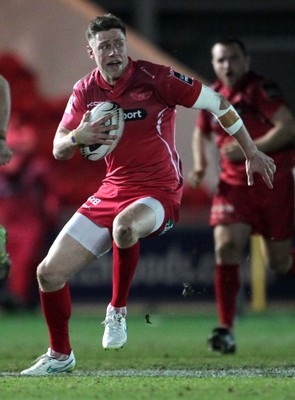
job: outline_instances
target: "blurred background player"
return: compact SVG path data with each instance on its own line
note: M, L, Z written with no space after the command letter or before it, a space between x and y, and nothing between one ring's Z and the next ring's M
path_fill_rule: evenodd
M12 150L8 147L6 139L7 139L7 132L10 115L11 106L11 102L10 89L8 81L0 74L0 165L2 166L6 164L10 161L12 154ZM11 263L8 255L6 251L6 246L7 234L6 230L3 225L0 225L0 282L4 282L8 275ZM1 218L0 221L2 223Z
M264 249L267 266L277 273L295 275L294 251L292 249L292 242L294 231L294 185L292 173L292 156L295 137L295 124L293 116L277 84L271 80L265 78L250 70L250 57L243 43L237 38L216 41L211 50L212 63L217 79L211 87L230 101L239 113L259 150L263 151L274 159L277 167L273 190L269 190L258 176L254 187L248 186L244 174L244 156L234 140L222 130L214 117L204 109L200 111L193 136L194 169L188 176L193 187L197 187L201 182L205 174L207 163L204 150L206 141L211 139L211 132L215 134L217 144L220 154L220 179L211 209L210 224L214 229L215 253L215 292L220 326L213 330L208 341L210 349L227 353L233 353L237 350L233 331L237 297L240 285L239 268L242 256L251 233L261 234L264 239Z
M50 347L31 368L22 371L21 375L43 375L71 371L76 363L69 336L69 322L71 315L71 295L68 281L72 276L111 249L113 250L113 291L111 300L106 309L102 346L106 349L120 349L127 341L126 319L128 295L140 256L140 239L163 234L177 222L183 188L183 180L181 164L175 145L175 128L176 106L181 105L188 108L208 109L217 116L228 134L234 135L246 154L249 185L253 185L253 175L255 171L262 175L267 186L271 189L275 167L272 159L256 149L242 121L231 105L221 96L198 81L180 74L169 67L141 60L135 61L128 57L126 28L120 19L109 14L92 19L87 29L88 53L91 59L95 61L96 68L74 85L73 92L55 135L53 153L58 160L70 160L79 150L79 144L112 144L112 138L104 132L117 128L112 125L104 125L111 117L107 115L93 122L89 122L90 110L100 101L116 101L133 116L126 121L122 138L115 150L106 157L107 171L102 184L77 211L58 235L45 258L39 265L37 271L42 309L48 327Z

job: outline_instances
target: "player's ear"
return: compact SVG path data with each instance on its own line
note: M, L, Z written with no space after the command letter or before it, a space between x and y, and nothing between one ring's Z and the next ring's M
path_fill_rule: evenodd
M92 48L89 46L87 46L87 50L88 54L91 59L94 59L94 56Z

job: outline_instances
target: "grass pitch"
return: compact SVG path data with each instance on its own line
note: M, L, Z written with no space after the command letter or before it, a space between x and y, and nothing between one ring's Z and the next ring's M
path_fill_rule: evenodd
M150 324L146 322L145 311L133 311L131 306L128 310L128 343L121 351L106 351L101 348L101 339L104 327L100 324L104 317L103 312L97 313L74 309L70 325L71 329L72 346L77 360L76 370L70 374L48 377L20 377L19 372L23 369L29 367L31 362L40 355L47 351L48 337L44 320L40 313L9 316L0 315L0 396L2 400L18 399L22 400L89 399L119 400L148 399L163 400L185 399L200 400L214 399L223 400L233 399L246 400L281 400L294 398L295 380L295 313L278 309L262 314L247 313L236 322L236 336L238 347L236 355L222 355L208 351L206 341L208 334L216 325L216 315L211 312L199 314L195 305L196 313L166 311L160 313L156 311L150 313Z

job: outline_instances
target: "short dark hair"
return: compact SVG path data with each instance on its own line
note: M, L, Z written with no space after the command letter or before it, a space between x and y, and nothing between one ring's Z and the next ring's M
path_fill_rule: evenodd
M109 13L102 16L98 16L94 19L90 21L89 25L86 32L86 36L88 41L93 38L94 38L97 33L103 31L107 31L113 29L117 29L121 30L124 35L126 36L126 29L121 19Z
M241 39L234 37L229 37L225 38L222 38L218 40L217 39L211 47L211 51L216 44L220 44L225 46L236 45L238 46L244 55L245 56L247 56L249 53L244 43Z

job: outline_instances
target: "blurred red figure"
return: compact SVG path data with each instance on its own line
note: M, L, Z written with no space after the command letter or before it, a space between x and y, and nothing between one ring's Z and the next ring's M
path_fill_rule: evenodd
M11 95L11 114L7 137L7 142L15 154L10 163L2 167L0 171L0 222L7 228L9 237L7 245L7 250L11 258L12 266L5 288L1 288L0 301L3 307L9 310L31 306L34 301L35 289L37 290L35 272L46 245L44 241L46 230L51 229L57 217L58 205L57 195L55 195L50 184L50 162L48 156L39 142L44 142L44 137L39 138L40 132L45 132L43 127L46 123L48 111L47 103L38 90L38 83L36 74L28 68L24 64L17 56L9 53L2 53L0 57L0 73L6 78L10 85ZM55 127L51 127L52 131L54 133ZM50 136L47 141L52 141Z
M10 163L2 167L0 173L0 219L9 232L9 239L7 245L7 250L10 255L12 265L9 277L6 282L6 290L2 294L1 302L3 307L9 310L21 307L29 307L33 304L37 288L35 274L36 268L45 250L44 236L46 238L46 232L53 228L57 217L58 201L56 196L50 189L54 186L50 184L50 164L44 155L39 154L34 126L26 125L19 125L13 118L9 130L9 145L15 154Z
M79 205L86 200L86 193L94 192L98 183L99 170L104 177L105 166L104 161L95 163L85 160L78 154L70 164L55 160L52 154L52 144L55 132L64 110L68 98L48 98L40 92L37 73L29 68L25 64L17 55L10 53L1 53L0 58L0 72L9 82L11 90L11 116L8 131L8 143L15 154L10 164L0 169L0 223L6 227L8 232L7 250L11 258L12 266L5 288L1 287L0 296L0 306L9 311L15 311L19 309L29 308L33 305L37 291L36 268L48 249L51 239L55 232L72 211Z

